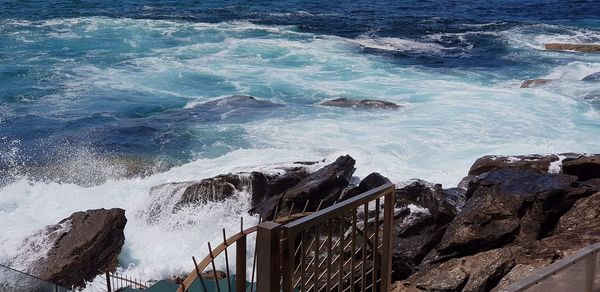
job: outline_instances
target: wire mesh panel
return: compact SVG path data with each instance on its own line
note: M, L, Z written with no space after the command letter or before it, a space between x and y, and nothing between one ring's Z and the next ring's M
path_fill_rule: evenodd
M0 291L13 292L66 292L71 290L65 288L25 273L0 264Z
M288 224L283 227L281 272L282 276L282 291L288 291L388 291L390 283L391 247L394 194L395 188L393 184L388 184L329 207L297 221Z

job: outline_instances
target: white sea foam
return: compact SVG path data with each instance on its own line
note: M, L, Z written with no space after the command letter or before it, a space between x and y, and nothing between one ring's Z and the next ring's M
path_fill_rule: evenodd
M406 52L425 53L430 53L441 54L445 48L441 45L433 43L424 42L420 42L412 40L389 37L379 37L375 38L361 37L363 38L349 39L350 42L354 43L366 48L388 51Z

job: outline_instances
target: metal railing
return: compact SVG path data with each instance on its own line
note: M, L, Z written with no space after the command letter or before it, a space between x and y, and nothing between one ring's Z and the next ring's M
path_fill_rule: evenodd
M141 289L146 289L151 285L144 281L131 277L114 272L112 273L108 271L102 272L104 271L98 271L105 275L105 280L104 287L101 287L102 290L109 292L120 291L118 290L126 288Z
M73 291L68 289L26 273L9 267L4 265L0 264L0 291L7 292L68 292Z
M588 246L558 261L553 264L541 269L532 275L501 290L507 292L537 292L571 291L594 292L600 292L600 254L600 243L596 243Z
M296 221L283 225L273 222L266 222L258 226L257 239L258 276L257 280L258 290L262 292L297 291L336 291L340 292L351 291L389 291L391 284L391 257L393 225L393 214L395 186L391 184L386 184L375 189L338 203Z

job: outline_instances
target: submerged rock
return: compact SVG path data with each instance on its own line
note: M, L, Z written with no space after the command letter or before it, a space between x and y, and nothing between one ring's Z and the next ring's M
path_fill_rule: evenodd
M329 100L320 104L325 106L340 107L346 107L368 109L390 109L394 110L399 109L403 106L401 106L391 102L379 100L366 99L358 100L351 99L345 98L336 98L338 99Z
M554 79L529 79L531 80L526 80L521 84L520 88L530 88L542 86L550 83L556 80Z
M558 51L568 51L589 52L600 52L600 44L574 44L554 43L549 43L544 45L545 50Z
M301 211L308 201L307 211L314 211L323 200L322 208L330 205L337 201L343 189L348 186L351 177L355 170L355 160L348 155L338 157L333 163L327 165L306 177L297 184L283 193L273 197L263 202L251 210L251 212L262 214L263 218L272 218L275 214L276 209L286 214L291 211ZM289 210L293 205L295 210Z
M36 253L38 257L32 262L26 263L29 259L17 258L11 263L17 266L28 265L28 272L42 279L67 287L86 287L86 282L91 280L102 271L109 269L114 269L117 265L117 258L120 253L125 239L124 232L125 225L127 221L124 209L107 209L90 210L83 212L77 212L62 220L58 224L47 226L40 232L26 239L22 245L21 256L26 257Z
M600 72L595 72L582 78L582 81L600 81Z

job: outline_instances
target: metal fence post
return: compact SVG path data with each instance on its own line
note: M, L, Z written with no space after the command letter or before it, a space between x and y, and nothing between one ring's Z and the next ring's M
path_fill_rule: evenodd
M107 269L105 272L106 279L107 289L108 292L112 292L111 286L110 275L109 271Z
M256 242L257 250L257 291L264 292L280 292L280 270L280 247L281 225L271 221L262 223L258 226Z
M236 292L246 292L246 247L247 249L246 242L246 235L236 241Z
M395 200L395 195L393 190L385 195L384 210L383 237L383 245L381 265L382 269L381 282L381 290L379 291L387 292L391 290L391 270L392 260L393 220L393 216Z

